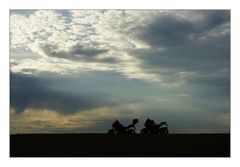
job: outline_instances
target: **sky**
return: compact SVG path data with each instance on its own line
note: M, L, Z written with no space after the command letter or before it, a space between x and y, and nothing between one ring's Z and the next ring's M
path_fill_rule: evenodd
M10 10L10 133L105 133L110 129L113 121L117 119L124 125L129 125L134 118L138 118L139 122L136 126L138 133L143 127L147 116L156 122L167 121L170 133L230 133L230 10L224 10Z

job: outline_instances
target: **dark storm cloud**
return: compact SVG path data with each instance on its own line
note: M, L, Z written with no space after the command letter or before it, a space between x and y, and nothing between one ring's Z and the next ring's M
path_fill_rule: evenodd
M204 11L197 11L203 16L203 20L200 21L202 22L199 22L197 26L202 27L200 26L201 24L204 30L211 29L220 25L226 22L230 22L230 11L226 10L206 10Z
M183 45L173 46L170 48L158 51L154 49L146 50L132 51L132 54L139 58L143 60L142 67L146 69L150 68L159 69L157 70L166 69L176 71L189 71L194 72L192 71L205 72L210 72L225 68L229 68L230 58L230 41L229 36L225 37L214 39L216 38L201 41L197 41L187 44Z
M140 66L147 73L159 74L161 77L161 81L166 84L182 83L180 90L190 93L188 94L193 97L193 104L198 101L204 101L203 104L209 106L218 106L220 102L226 104L225 111L229 111L230 85L230 33L221 34L224 30L228 31L230 28L230 15L229 11L194 11L202 16L199 21L191 22L178 16L169 15L165 16L161 16L145 29L139 38L143 40L152 46L151 49L142 49L129 51L130 54L141 60ZM215 35L210 32L214 31Z
M152 21L149 25L147 25L141 30L137 33L137 37L152 46L162 46L166 47L167 46L182 45L190 42L195 40L200 37L203 33L223 24L230 21L230 15L229 11L221 11L215 10L217 11L193 11L193 13L198 13L203 18L196 21L191 21L186 18L181 17L176 15L170 14L160 16Z
M179 18L175 16L171 15L167 15L159 17L155 20L149 25L141 32L140 33L138 37L139 38L151 45L154 46L162 45L163 46L173 45L181 43L188 41L188 35L193 32L193 24L187 20L185 19Z
M81 93L77 95L53 89L51 86L51 84L53 88L56 81L49 79L45 78L28 76L29 75L11 73L10 78L11 87L10 94L10 99L11 107L15 108L19 112L20 112L27 108L48 109L52 109L61 112L65 114L76 112L80 110L90 109L102 106L111 106L115 104L112 100L105 96L101 94L96 93L94 94L85 92L84 88L80 88Z
M161 16L145 29L143 35L138 37L146 41L153 46L151 49L142 49L129 51L130 54L141 60L142 64L140 65L146 72L151 73L160 74L163 82L177 82L183 78L186 86L188 84L197 84L204 87L208 85L212 85L218 87L218 85L225 85L225 88L228 89L230 76L229 70L230 66L230 34L228 33L223 34L219 32L230 30L230 15L229 11L195 11L195 13L199 13L202 17L199 21L191 22L178 16L169 15ZM194 76L185 76L180 73L185 72L194 73ZM209 31L213 30L219 35L212 35ZM194 40L189 37L193 35L196 37ZM225 24L225 27L218 27ZM210 74L214 74L214 76L208 75Z
M230 42L229 37L222 37L224 38L212 39L207 40L209 41L198 42L194 42L187 45L171 47L171 49L167 49L162 51L150 50L142 50L134 53L138 58L142 60L141 67L145 69L146 72L153 73L161 75L161 80L165 83L174 83L183 82L181 89L190 92L196 97L200 96L205 98L205 99L210 97L215 99L224 98L228 102L230 95L229 93L230 91Z
M111 58L109 58L97 59L96 56L108 52L108 50L104 49L103 49L83 48L82 46L78 45L73 47L68 51L58 51L58 47L54 45L44 44L46 45L42 45L41 48L46 55L52 57L65 59L77 61L88 62L97 62L110 63L115 62L115 59Z

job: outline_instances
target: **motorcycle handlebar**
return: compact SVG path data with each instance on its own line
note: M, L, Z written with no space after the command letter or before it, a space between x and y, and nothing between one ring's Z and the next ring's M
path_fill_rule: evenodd
M167 122L165 121L163 123L162 121L159 125L161 126L164 125L168 126Z

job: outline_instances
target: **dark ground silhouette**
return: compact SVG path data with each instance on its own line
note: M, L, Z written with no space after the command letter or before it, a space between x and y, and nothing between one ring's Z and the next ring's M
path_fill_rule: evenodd
M119 135L97 134L28 134L22 135L10 135L10 156L13 157L230 157L230 134L180 134L158 135L143 135L139 134L131 135Z

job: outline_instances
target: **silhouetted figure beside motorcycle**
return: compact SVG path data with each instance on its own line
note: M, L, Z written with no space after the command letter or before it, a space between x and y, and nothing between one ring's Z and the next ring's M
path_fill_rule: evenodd
M138 122L138 119L133 119L132 123L130 125L126 126L126 127L121 124L118 120L114 121L112 125L112 130L111 128L108 132L108 134L134 134L136 133L135 129L136 130L135 126Z
M145 128L142 129L140 133L143 134L169 134L168 127L167 127L168 125L166 121L164 122L159 123L161 124L157 124L154 122L155 121L148 118L147 119L144 125L145 125Z

